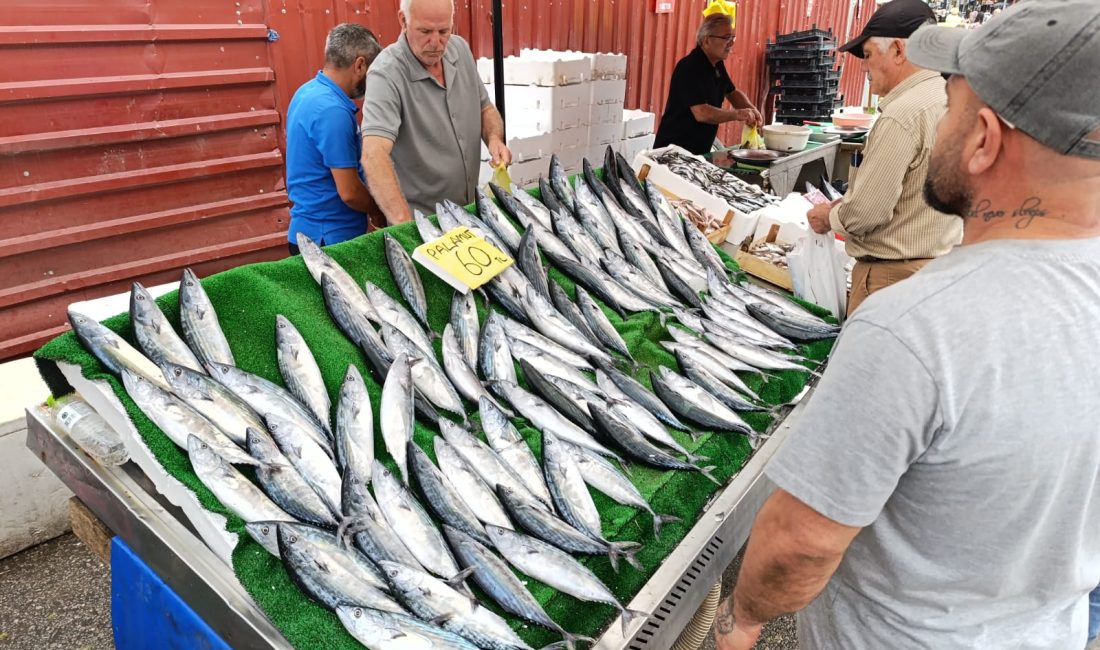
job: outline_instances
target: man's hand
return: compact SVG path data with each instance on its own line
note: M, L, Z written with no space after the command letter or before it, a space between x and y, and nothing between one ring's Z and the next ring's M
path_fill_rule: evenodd
M760 127L763 123L763 118L760 112L754 107L749 107L739 110L742 114L741 121L745 122L746 125L750 127Z
M748 624L743 622L743 617L736 616L733 594L720 603L714 625L715 642L716 650L751 650L757 641L763 628L762 624Z
M512 162L512 153L501 139L494 139L488 143L487 147L491 157L491 166L496 167L502 163L509 166Z
M807 219L812 230L819 234L824 234L830 232L831 226L829 218L833 203L816 205L807 212Z

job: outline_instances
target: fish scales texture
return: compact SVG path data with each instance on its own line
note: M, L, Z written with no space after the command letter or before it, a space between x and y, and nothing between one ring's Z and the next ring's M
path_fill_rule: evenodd
M344 477L342 505L346 530L354 536L355 543L364 554L375 561L383 560L396 562L410 566L420 566L418 561L401 540L385 518L380 508L368 489L369 479L357 475L353 470L349 470Z
M284 521L293 520L293 517L278 506L242 474L196 437L192 436L188 439L187 449L192 466L201 482L208 487L222 505L246 522L273 520Z
M716 484L721 484L711 473L714 467L700 467L692 463L683 461L658 448L646 440L644 436L631 424L614 415L610 412L593 404L590 408L599 428L608 436L613 439L634 458L646 464L667 469L698 471Z
M400 332L416 344L423 354L434 357L434 349L429 336L421 326L417 318L402 305L384 291L369 281L366 281L365 286L367 295L375 305L380 318L380 325L389 325Z
M494 449L508 467L512 469L531 493L544 503L552 503L552 498L542 476L542 472L531 448L501 408L493 401L483 398L479 403L479 408L481 423L490 447ZM510 528L510 523L503 526Z
M595 334L577 304L570 299L560 285L554 283L549 290L549 298L555 307L577 330L581 332L588 341L594 345L602 347L604 345L600 338Z
M430 219L419 210L414 210L414 221L419 235L424 243L440 238L444 234L440 228L429 220Z
M158 366L167 362L187 367L198 372L205 372L202 365L188 346L172 327L168 320L147 290L139 283L135 282L132 286L129 309L134 336L143 352Z
M247 436L248 451L260 463L255 474L263 491L284 510L300 521L332 527L338 525L330 507L317 490L301 474L266 432L249 428Z
M567 418L587 432L594 435L596 431L584 402L577 402L575 390L572 394L550 380L549 376L544 375L525 360L521 360L520 365L530 387L536 392L550 405Z
M363 290L348 272L306 235L298 233L296 239L302 259L313 279L321 286L323 277L328 276L336 292L345 300L353 311L376 323L380 321L379 315Z
M459 636L432 624L407 615L373 610L369 608L343 605L336 608L337 615L346 630L357 640L364 645L375 650L479 650L476 646Z
M516 382L516 372L507 337L501 320L496 311L491 311L482 330L479 345L479 356L478 365L483 379L487 382L505 381Z
M404 483L408 485L407 443L412 437L414 423L413 388L410 360L406 354L399 354L391 365L382 388L380 411L380 427L385 447L397 465Z
M476 206L481 219L498 237L508 248L505 252L512 254L516 252L520 244L520 234L498 206L486 195L479 186L476 190Z
M289 319L279 313L276 317L276 345L278 366L283 379L291 393L312 413L325 432L331 435L331 401L319 367L315 358L305 339Z
M413 474L416 478L416 482L424 498L423 502L438 516L441 521L484 543L490 543L477 517L451 484L447 482L444 476L415 442L411 441L408 444L408 454Z
M478 341L480 337L480 324L475 302L472 293L455 292L451 302L450 322L461 345L466 359L470 366L476 368L478 363Z
M533 500L540 508L549 509L553 506L548 503L541 503L536 495L531 493L511 468L487 445L467 430L456 424L443 422L440 429L446 442L452 446L473 471L477 473L491 489L501 484Z
M182 274L179 290L179 299L181 330L185 341L203 364L213 362L235 365L235 360L216 313L210 300L197 277L190 268L185 268Z
M543 400L514 384L499 382L505 397L519 413L529 420L533 426L544 433L548 431L567 441L592 450L605 456L616 458L617 454L605 447L589 434L569 420Z
M168 379L171 391L217 427L239 446L244 447L246 443L246 432L249 427L265 431L265 425L256 412L227 388L209 376L181 366L165 364L163 376Z
M413 384L418 394L423 395L433 405L465 418L465 409L460 397L443 369L436 360L434 354L425 356L415 343L400 331L387 324L383 324L383 338L394 353L406 355L410 361L410 371Z
M741 433L754 439L756 432L750 427L733 411L692 381L662 366L658 373L654 373L652 379L655 390L665 403L682 416L707 428Z
M491 398L478 377L476 372L467 362L450 323L444 329L442 340L443 360L444 370L461 396L472 402L476 402L483 397Z
M630 400L638 403L664 423L675 428L685 431L690 430L656 395L632 377L623 373L609 364L601 364L597 376L597 384L611 396ZM619 394L612 394L616 388ZM601 382L601 376L607 380Z
M551 435L545 435L543 442L543 456L544 470L551 493L558 511L569 524L594 539L605 541L603 536L600 516L578 466L568 452L566 445Z
M376 461L372 476L372 480L378 505L388 523L419 563L428 571L445 579L450 579L459 573L456 563L442 535L424 509L407 488L398 481L389 470Z
M612 463L597 455L575 446L569 445L568 452L581 470L584 481L620 504L645 510L652 518L655 538L659 538L662 527L665 523L682 521L678 516L657 514L630 480L619 471Z
M538 292L547 298L551 298L546 270L542 264L537 244L536 235L532 229L528 229L521 238L518 246L516 262L521 270Z
M576 290L577 304L584 319L595 336L604 346L617 352L633 362L633 358L626 343L599 306L583 287L578 286Z
M286 456L306 480L318 493L333 513L340 513L341 477L333 459L321 446L314 441L295 423L271 414L264 414L264 420L272 437Z
M492 488L469 464L457 450L441 436L437 436L432 440L438 463L446 481L452 485L462 499L483 523L511 528L512 524Z
M399 291L417 318L426 328L430 328L427 319L427 302L422 282L414 263L405 248L393 237L388 233L383 233L385 254L392 276Z
M336 416L335 441L336 457L342 473L346 473L349 467L359 474L369 478L374 458L374 421L373 408L362 376L355 364L349 364L340 390Z

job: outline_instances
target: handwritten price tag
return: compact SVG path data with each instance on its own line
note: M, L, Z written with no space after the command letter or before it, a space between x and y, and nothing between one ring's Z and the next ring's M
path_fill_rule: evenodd
M463 293L479 288L515 262L509 256L464 226L453 229L437 239L425 243L414 250L412 258Z

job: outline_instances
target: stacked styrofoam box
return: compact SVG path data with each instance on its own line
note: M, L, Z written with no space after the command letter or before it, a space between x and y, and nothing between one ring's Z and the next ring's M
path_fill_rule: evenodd
M554 149L552 134L532 132L509 128L508 147L512 154L512 164L509 168L509 173L513 183L520 187L526 187L537 182L539 174L546 174L549 163L549 158ZM482 163L479 174L479 186L485 185L491 178L493 171L489 163L490 156L486 146L482 142L481 149L481 157Z
M594 162L602 161L605 149L610 145L614 151L619 151L621 138L621 126L625 100L626 84L627 56L622 54L594 53L592 57L592 87L589 117L590 139L588 158Z
M621 133L622 139L620 147L620 151L627 160L633 160L638 153L652 149L655 137L653 131L655 117L653 113L637 110L624 111L621 125Z

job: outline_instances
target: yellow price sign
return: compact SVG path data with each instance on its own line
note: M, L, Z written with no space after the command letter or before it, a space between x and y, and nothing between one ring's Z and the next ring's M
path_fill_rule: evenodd
M446 233L441 237L418 246L412 255L413 259L463 293L480 287L514 263L513 259L465 226L461 226Z

